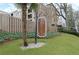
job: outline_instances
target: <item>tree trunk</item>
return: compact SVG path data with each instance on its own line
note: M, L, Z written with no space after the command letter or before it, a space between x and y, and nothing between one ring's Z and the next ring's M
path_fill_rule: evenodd
M26 29L27 19L26 21L27 17L26 19L27 13L26 12L27 8L27 4L25 3L23 3L22 6L22 26L23 38L24 46L28 46L27 39L27 33L26 35L27 31Z

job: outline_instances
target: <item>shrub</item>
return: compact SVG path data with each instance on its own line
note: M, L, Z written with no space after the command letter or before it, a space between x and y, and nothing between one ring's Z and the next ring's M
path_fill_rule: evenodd
M0 37L0 43L4 42L4 38L2 37Z
M35 36L35 32L28 32L27 35L28 38L34 38Z
M1 32L0 35L0 42L5 40L6 39L17 39L21 38L21 33L15 32L17 33L7 32Z
M12 33L14 32L1 32L0 35L0 42L4 41L9 38L10 39L12 39L13 40L22 38L22 33L20 32ZM29 32L28 34L27 32L27 37L30 38L34 38L35 36L35 32Z
M79 33L75 31L62 31L62 32L71 34L75 35L79 37Z

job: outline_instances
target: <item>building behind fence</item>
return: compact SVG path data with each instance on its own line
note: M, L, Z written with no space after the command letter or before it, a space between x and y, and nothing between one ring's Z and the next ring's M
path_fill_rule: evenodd
M12 13L14 15L12 16L8 14L2 13L0 13L0 29L1 31L12 32L22 32L22 21L21 17L22 19L21 14L23 12L19 11L16 11ZM38 8L39 6L38 11L38 16L41 17L42 17L42 16L46 18L47 24L47 32L57 32L57 20L58 22L55 8L51 6L51 4L46 5L46 6L42 4L39 4ZM35 32L35 26L36 20L35 22L36 18L35 20L35 14L33 10L28 10L27 14L28 12L28 16L27 19L28 17L27 22L26 26L27 24L27 32Z

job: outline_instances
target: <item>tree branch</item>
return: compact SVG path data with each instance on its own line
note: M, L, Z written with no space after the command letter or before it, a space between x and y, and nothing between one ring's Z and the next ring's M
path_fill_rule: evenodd
M57 12L56 15L58 16L62 16L66 21L66 17L61 13L60 13L54 5L55 4L51 3L53 7L54 7ZM56 3L59 7L60 8L59 4Z

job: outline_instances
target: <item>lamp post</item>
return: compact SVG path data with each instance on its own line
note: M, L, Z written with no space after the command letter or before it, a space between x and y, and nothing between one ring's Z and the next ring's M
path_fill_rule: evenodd
M36 11L35 15L36 13L36 18L35 29L35 44L37 44L37 24L38 16L38 12Z

